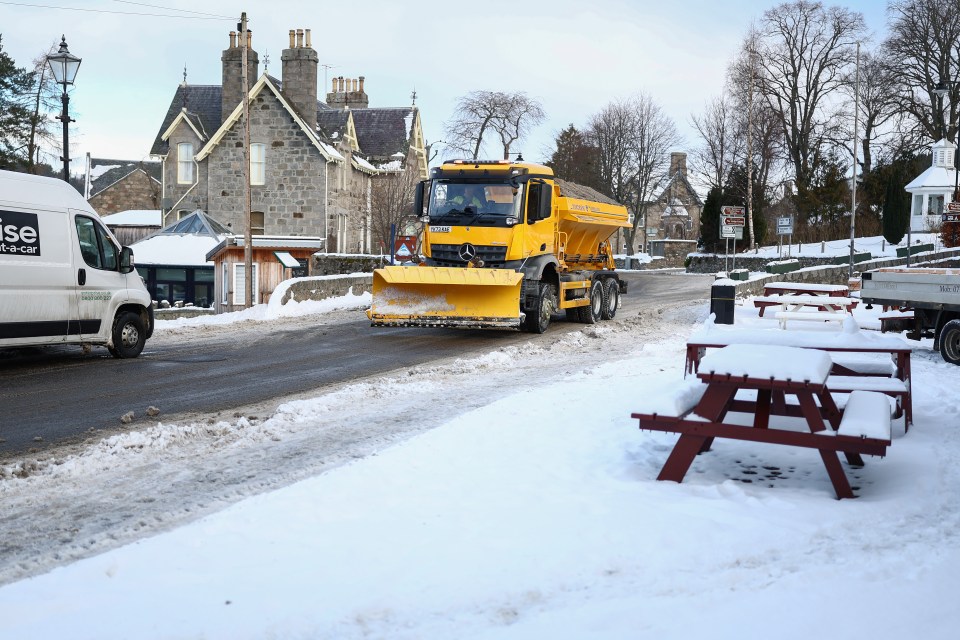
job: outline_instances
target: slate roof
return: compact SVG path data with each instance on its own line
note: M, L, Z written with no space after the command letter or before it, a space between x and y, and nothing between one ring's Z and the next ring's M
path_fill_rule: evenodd
M328 107L326 110L318 110L317 119L318 127L322 133L329 140L335 142L339 142L343 137L349 117L349 111L341 109L332 109Z
M176 91L150 150L150 155L166 155L169 149L169 143L161 139L162 134L166 131L185 106L191 121L201 133L208 137L214 134L219 128L222 121L221 112L222 90L221 86L213 85L186 85L180 84Z
M90 173L91 177L90 188L90 197L94 197L108 188L139 169L143 169L148 175L159 183L161 179L162 166L160 162L152 161L138 161L95 158L90 159Z
M394 154L399 152L406 155L415 111L415 107L405 107L401 108L377 108L355 109L351 111L356 129L360 150L369 157L382 161L389 161Z

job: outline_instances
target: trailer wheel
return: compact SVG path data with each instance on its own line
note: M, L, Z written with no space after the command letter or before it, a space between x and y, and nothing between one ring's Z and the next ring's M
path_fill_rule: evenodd
M955 319L946 323L942 328L939 339L940 352L942 357L946 362L960 366L960 320Z
M135 358L142 352L146 338L146 333L143 321L140 315L133 312L128 311L118 314L113 326L112 333L113 347L108 350L115 358Z
M593 281L591 285L589 294L590 302L589 306L578 307L580 321L586 324L594 324L599 321L603 313L605 296L602 281L598 279Z
M603 287L603 303L602 320L612 320L616 315L617 309L619 305L619 286L617 281L613 278L608 278Z
M542 334L549 326L555 307L553 288L552 284L540 283L538 290L537 304L532 313L527 313L524 326L525 330L531 333Z

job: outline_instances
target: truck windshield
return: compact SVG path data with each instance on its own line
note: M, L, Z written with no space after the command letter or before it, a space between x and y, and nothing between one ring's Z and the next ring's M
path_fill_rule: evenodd
M428 210L431 224L458 225L483 224L492 225L514 225L521 219L521 205L523 201L523 185L514 186L508 183L466 182L435 180L432 185Z

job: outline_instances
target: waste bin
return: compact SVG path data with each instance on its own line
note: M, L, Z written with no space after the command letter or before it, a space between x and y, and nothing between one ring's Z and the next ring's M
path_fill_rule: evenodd
M716 284L711 287L711 301L710 310L715 316L715 324L734 324L735 293L736 289L734 285Z

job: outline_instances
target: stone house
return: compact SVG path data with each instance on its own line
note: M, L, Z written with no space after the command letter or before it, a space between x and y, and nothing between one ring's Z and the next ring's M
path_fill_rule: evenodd
M687 153L673 152L670 156L670 165L666 185L656 199L647 205L646 214L646 232L647 240L696 240L700 233L700 219L703 206L703 202L688 179L686 161Z
M135 161L95 158L87 157L84 195L92 207L102 216L130 210L155 210L160 208L161 190L161 163L153 161Z
M363 79L334 79L334 91L328 94L326 103L317 98L318 55L311 45L310 29L289 31L289 47L281 52L282 80L259 71L259 57L248 38L251 211L253 235L321 237L325 240L325 251L371 251L371 191L374 178L403 166L415 166L426 176L426 157L419 111L416 107L382 109L369 107ZM241 236L244 230L242 44L237 33L231 31L228 48L222 52L222 83L218 85L188 85L185 80L177 89L150 152L161 160L165 224L200 208Z

